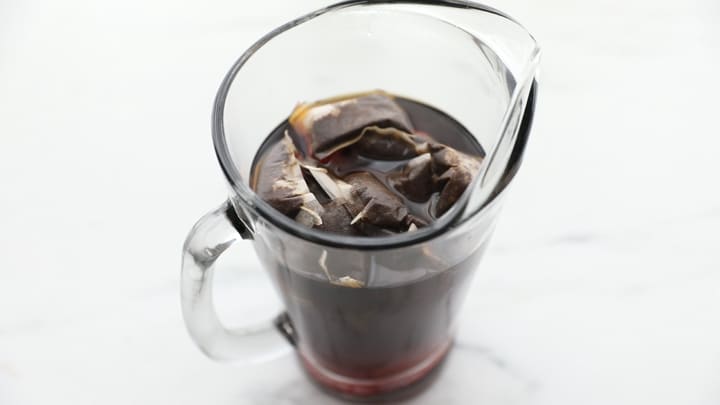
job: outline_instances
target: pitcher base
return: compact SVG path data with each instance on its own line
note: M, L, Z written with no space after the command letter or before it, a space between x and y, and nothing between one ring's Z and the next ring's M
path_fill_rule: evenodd
M396 400L405 399L417 395L433 382L452 345L452 340L443 345L425 360L412 368L395 375L374 379L358 379L342 376L326 369L301 354L299 355L300 361L311 380L322 389L330 394L344 399L362 402L371 402L381 400Z

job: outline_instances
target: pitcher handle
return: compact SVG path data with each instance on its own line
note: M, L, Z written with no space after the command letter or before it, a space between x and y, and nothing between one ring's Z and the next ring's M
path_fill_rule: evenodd
M222 205L201 218L192 229L186 239L183 250L181 278L181 296L182 310L186 326L193 340L207 356L216 360L249 363L262 362L279 356L289 351L291 347L275 327L273 320L269 319L262 323L231 330L224 326L218 318L213 302L212 283L216 260L240 238L251 239L252 235L246 225L238 217L232 205L226 200ZM275 320L276 324L280 325L282 321ZM276 319L283 320L283 314ZM245 305L253 305L250 301Z

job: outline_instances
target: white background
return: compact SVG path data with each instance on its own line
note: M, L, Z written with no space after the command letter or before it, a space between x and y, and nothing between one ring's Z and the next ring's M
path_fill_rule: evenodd
M238 55L260 35L299 14L329 3L325 1L184 1L0 0L0 404L278 404L333 403L306 382L290 356L250 368L211 363L193 346L182 325L178 295L180 247L194 220L225 198L226 189L212 150L209 127L210 106L221 78ZM463 314L458 347L439 383L417 403L554 404L720 404L720 131L718 127L720 83L720 4L717 0L659 1L508 0L491 2L520 20L537 37L544 51L537 118L523 168L509 196L494 242L478 274ZM249 316L237 296L250 294L231 275L221 301L229 319ZM250 270L246 278L262 280L249 246L239 246L233 253L236 266ZM270 294L256 293L269 308L275 304Z

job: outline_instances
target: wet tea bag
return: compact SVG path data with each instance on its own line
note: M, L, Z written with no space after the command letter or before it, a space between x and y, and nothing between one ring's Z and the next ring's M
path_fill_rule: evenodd
M440 187L440 192L435 209L435 216L439 217L455 204L479 172L481 159L465 154L445 145L437 144L432 146L432 158L433 170L436 176L437 183Z
M363 130L368 127L391 128L412 133L413 127L405 111L388 94L381 92L372 92L361 96L326 100L308 104L302 104L297 107L290 116L289 121L295 132L301 136L309 146L309 153L319 159L324 159L336 151L354 143L361 139Z
M365 172L359 172L346 176L345 181L338 179L322 168L314 168L309 170L304 169L306 174L310 176L308 183L320 190L316 195L318 200L323 202L322 223L316 228L348 235L389 235L406 228L407 209L401 199L369 173Z
M261 198L283 214L309 226L322 224L321 214L323 209L313 193L311 193L301 171L301 166L295 155L296 149L287 132L282 140L272 147L265 156L262 164L263 170L256 174L253 187Z
M350 211L354 216L350 224L361 226L367 224L384 230L395 231L405 230L407 226L405 221L408 214L408 210L403 201L371 174L366 172L360 172L349 175L345 179L352 187L352 200L347 203Z
M410 200L416 202L422 202L427 201L436 190L436 187L432 164L432 156L428 153L424 153L408 161L400 171L390 176L392 186Z
M324 206L324 213L322 216L323 224L317 227L318 229L331 232L352 236L362 235L351 223L353 218L344 202L332 201Z
M351 197L352 186L345 182L329 174L326 169L309 166L303 166L303 173L306 175L306 179L316 197L321 203L323 209L321 215L322 223L317 226L318 229L338 233L349 235L358 235L358 231L351 225L352 217L347 207L347 203Z
M360 155L371 159L384 160L406 160L417 156L428 151L428 143L417 137L396 128L382 128L374 126L364 128L360 137L354 147Z

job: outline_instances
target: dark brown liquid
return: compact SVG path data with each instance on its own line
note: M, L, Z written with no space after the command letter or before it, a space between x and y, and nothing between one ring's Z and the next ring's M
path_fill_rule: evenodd
M277 325L297 347L300 359L310 375L324 387L335 392L356 397L376 398L407 387L406 393L423 386L424 378L441 362L452 343L457 314L466 294L472 276L486 248L485 242L464 254L464 259L451 267L440 269L434 274L394 285L379 287L350 288L330 283L320 277L304 274L294 270L295 263L284 263L282 258L271 252L260 256L270 270L287 309L287 317ZM418 255L418 250L367 253L366 263L376 261L380 267L389 262ZM330 271L342 274L355 268L354 263L348 263L345 269L340 263L330 266Z
M313 356L321 366L345 376L357 378L377 378L389 376L412 367L445 347L449 342L455 314L463 298L468 281L482 253L483 246L465 261L430 277L399 286L379 288L349 288L310 278L291 271L283 275L283 280L292 291L287 291L289 300L288 311L297 333L298 344Z
M352 379L377 380L394 376L418 368L417 375L399 384L408 385L426 374L438 363L427 360L433 358L442 359L451 342L455 317L471 275L486 248L484 243L463 252L464 257L448 260L456 264L451 267L425 259L419 248L367 252L367 256L354 254L345 258L330 258L326 264L330 273L336 275L357 274L359 269L371 269L361 278L367 285L362 288L349 288L328 282L318 267L316 245L288 245L287 249L302 250L300 263L281 257L271 249L260 246L259 255L271 271L285 301L292 330L291 337L299 347L299 353L311 375L327 387L356 396L374 396L399 388L381 383L356 387L321 377L323 373L330 372ZM411 100L399 98L398 103L407 111L416 129L440 142L472 155L484 156L484 151L471 134L458 122L439 110ZM387 183L385 175L389 168L403 162L360 162L356 155L353 168L339 166L330 168L340 174L359 169L368 170ZM289 125L286 121L272 132L255 158L256 163L267 147L280 139ZM427 204L407 202L414 214L429 217ZM392 282L382 281L373 272L384 272L386 267L395 270ZM414 271L421 268L429 271L419 278ZM441 243L430 248L443 249ZM308 272L307 268L318 268L315 272Z

